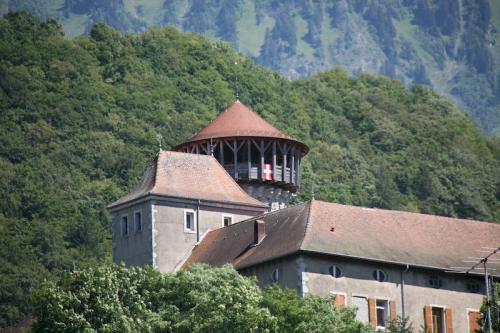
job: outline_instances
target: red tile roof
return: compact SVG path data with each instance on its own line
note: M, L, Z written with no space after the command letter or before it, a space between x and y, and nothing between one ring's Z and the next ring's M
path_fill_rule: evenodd
M257 207L264 212L268 207L259 201L248 195L233 179L217 161L214 157L206 155L192 154L167 151L161 151L147 168L141 180L131 192L107 207L111 208L148 195L155 195L193 199L198 199Z
M256 113L242 103L238 101L230 106L223 112L218 115L213 121L194 136L173 149L178 150L183 146L188 143L218 138L241 137L249 137L270 138L286 140L295 142L301 146L304 154L308 152L309 148L304 144L283 133L266 121Z
M313 200L309 202L277 211L223 228L209 232L194 250L187 262L203 262L218 266L230 262L237 268L243 268L301 251L313 253L336 255L433 268L448 269L452 267L468 266L462 261L468 257L478 257L481 247L500 247L500 224L405 212L349 206ZM245 250L253 241L253 222L257 218L265 221L267 235L259 245Z

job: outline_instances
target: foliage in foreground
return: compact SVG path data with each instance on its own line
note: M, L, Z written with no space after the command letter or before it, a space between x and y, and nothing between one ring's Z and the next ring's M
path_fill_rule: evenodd
M356 310L351 308L345 308L337 309L333 307L331 298L324 298L313 295L307 295L304 297L298 297L295 290L283 289L277 285L273 285L265 290L263 294L264 302L264 306L269 309L272 315L276 318L277 324L276 333L305 332L311 333L332 332L371 332L367 325L355 321Z
M308 200L313 185L318 199L352 205L404 210L500 222L500 139L486 140L465 115L429 89L419 86L407 90L401 82L364 74L354 79L340 69L292 82L256 65L221 42L213 42L169 28L153 28L137 35L121 34L102 24L94 25L89 36L66 39L59 24L51 19L43 23L27 13L10 13L0 20L0 327L13 325L31 311L27 297L28 291L46 278L55 278L68 270L111 261L111 228L106 206L128 191L136 182L157 149L156 132L163 134L163 146L168 149L191 136L234 101L235 82L239 83L240 99L274 125L309 145L310 152L303 161L303 183L298 200Z
M212 268L202 265L192 265L188 271L181 271L174 274L162 274L149 267L141 268L127 268L116 264L67 273L58 283L47 282L32 295L36 320L33 326L33 332L255 332L371 332L368 327L355 321L355 312L351 309L333 309L330 300L314 296L299 298L294 291L273 287L264 292L259 289L254 279L239 275L232 267Z
M490 311L493 332L500 333L500 283L492 284L491 282L490 287L491 304ZM480 326L485 329L480 331L480 333L484 333L488 332L487 315L487 301L485 296L481 309L481 314L482 312L481 318L479 321Z

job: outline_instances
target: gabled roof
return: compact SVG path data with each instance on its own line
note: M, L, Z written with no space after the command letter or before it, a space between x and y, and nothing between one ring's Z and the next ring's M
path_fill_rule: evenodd
M147 168L142 178L131 192L107 207L111 208L150 195L154 195L181 198L207 200L216 202L236 204L257 207L263 211L267 209L266 205L248 195L233 179L213 156L167 151L160 151L155 158Z
M297 142L306 154L309 148L304 144L283 133L278 129L273 126L266 121L255 112L237 100L223 112L218 115L213 121L194 136L173 149L177 150L187 143L219 138L240 137L248 137L271 138Z
M406 212L356 207L313 200L306 203L284 209L209 232L194 250L187 262L203 262L217 266L231 262L237 269L247 267L301 251L305 252L349 257L432 268L447 269L451 267L463 267L465 258L477 256L482 247L500 247L500 224L475 221ZM253 224L256 219L265 220L266 236L258 246L250 247L253 240Z

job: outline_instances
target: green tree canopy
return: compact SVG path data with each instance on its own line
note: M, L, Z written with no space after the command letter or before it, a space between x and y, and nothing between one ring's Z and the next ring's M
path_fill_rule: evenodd
M350 309L334 309L328 299L312 296L301 298L293 290L283 290L276 286L265 292L260 291L254 278L248 278L241 275L231 267L213 268L203 265L192 265L188 271L181 271L174 274L162 274L149 267L141 268L128 268L116 265L108 265L66 273L58 283L47 282L33 294L34 313L37 319L33 327L33 332L221 332L337 332L348 333L372 331L367 326L355 321L354 311Z
M241 100L278 128L309 145L310 152L303 161L303 185L297 201L308 200L313 186L318 199L347 204L405 210L500 222L500 141L485 139L464 113L428 88L416 86L408 90L400 82L366 74L355 79L339 69L319 74L310 78L291 82L257 65L222 42L214 42L170 28L153 28L136 35L122 34L102 24L95 25L87 37L66 39L56 21L41 22L27 13L9 13L0 20L0 327L14 324L31 310L26 293L44 279L60 275L67 270L111 261L111 230L106 205L123 195L136 183L157 150L156 133L161 133L167 149L193 135L235 100L236 83L241 93Z

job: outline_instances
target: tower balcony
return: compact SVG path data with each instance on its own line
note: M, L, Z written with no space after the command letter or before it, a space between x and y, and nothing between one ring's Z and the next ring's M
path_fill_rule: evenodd
M242 162L237 164L236 171L234 164L224 164L223 166L228 173L233 176L236 180L247 181L260 181L262 180L271 184L282 185L286 187L297 187L298 184L297 179L298 172L288 167L285 168L285 172L283 172L283 165L276 165L274 174L271 169L272 175L272 179L262 179L263 170L259 164L251 164L250 168L246 162Z

